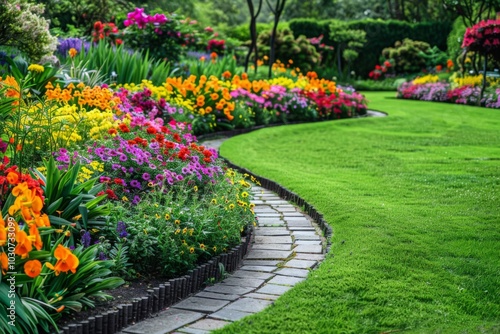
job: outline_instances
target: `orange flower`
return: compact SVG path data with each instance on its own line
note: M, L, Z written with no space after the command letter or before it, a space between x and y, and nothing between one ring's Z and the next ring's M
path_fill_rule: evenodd
M50 222L48 217L46 214L42 214L41 216L35 218L35 223L37 227L50 227Z
M0 214L0 246L4 246L7 242L7 229L5 226L5 222L2 216L1 211Z
M25 231L21 230L17 233L16 238L17 244L15 249L15 253L16 255L20 255L22 259L28 257L29 253L32 249L32 245L31 241Z
M19 180L19 175L17 173L13 172L9 172L6 178L10 185L11 184L17 184Z
M216 52L212 52L210 55L211 59L214 60L218 57L217 53Z
M30 260L25 263L24 268L25 274L30 277L33 278L37 277L40 273L42 268L42 265L40 261L38 260Z
M71 48L68 52L69 56L72 58L76 56L78 52L75 48Z
M232 75L230 71L226 70L222 75L223 78L227 79L231 78Z
M6 254L7 253L2 252L1 254L0 252L0 259L2 274L5 275L7 273L8 269L8 258Z
M58 260L55 265L53 265L47 262L46 264L48 268L55 271L57 277L61 272L65 272L71 271L72 273L76 273L76 269L79 264L79 259L67 248L59 244L54 252L54 257Z
M30 238L33 238L33 244L37 250L41 250L43 246L43 243L37 227L35 224L31 224L29 228Z

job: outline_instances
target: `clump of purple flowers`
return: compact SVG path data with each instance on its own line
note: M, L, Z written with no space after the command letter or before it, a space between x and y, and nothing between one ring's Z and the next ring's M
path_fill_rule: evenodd
M127 227L125 222L121 221L120 220L117 224L116 231L117 232L119 237L122 238L126 238L128 235L128 233L126 229Z
M83 39L71 37L72 38L60 39L58 40L58 44L56 52L61 56L64 57L68 56L68 51L72 48L76 49L79 53L83 50L82 49L87 53L90 47L90 43L91 42L85 41Z

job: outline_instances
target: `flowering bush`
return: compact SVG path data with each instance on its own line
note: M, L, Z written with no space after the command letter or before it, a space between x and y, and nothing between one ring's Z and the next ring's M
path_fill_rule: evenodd
M103 23L100 21L95 22L93 27L92 34L93 42L96 43L102 40L108 40L111 44L115 45L119 45L123 43L122 39L116 37L119 32L118 28L115 24L110 22L108 23Z
M500 19L495 20L488 20L482 21L475 25L466 29L466 30L462 44L462 48L466 48L470 51L475 51L484 54L491 54L496 60L500 60Z
M149 55L158 59L166 59L170 61L177 61L184 51L182 46L186 46L190 41L189 36L191 32L191 27L180 22L181 18L175 14L158 14L150 15L145 13L143 8L136 8L134 11L127 14L127 19L123 22L126 28L124 31L124 41L128 47L135 49L145 49L149 51Z

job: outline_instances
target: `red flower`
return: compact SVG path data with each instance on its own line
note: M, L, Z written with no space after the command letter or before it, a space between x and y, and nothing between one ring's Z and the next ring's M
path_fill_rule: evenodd
M122 131L124 133L129 133L130 131L129 127L126 124L122 123L119 126L120 131Z
M156 134L157 130L153 127L148 127L146 131L147 131L148 134Z

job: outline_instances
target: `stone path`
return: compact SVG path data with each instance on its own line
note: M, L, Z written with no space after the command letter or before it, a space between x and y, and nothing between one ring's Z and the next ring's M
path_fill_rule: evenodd
M311 269L315 268L324 257L324 241L312 219L299 211L296 207L264 188L253 187L255 210L258 225L255 227L254 240L242 266L221 282L206 288L202 291L174 305L156 316L124 329L121 334L144 334L184 333L203 334L222 327L232 322L262 310L270 305L281 295L306 278Z

